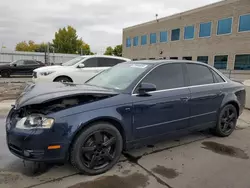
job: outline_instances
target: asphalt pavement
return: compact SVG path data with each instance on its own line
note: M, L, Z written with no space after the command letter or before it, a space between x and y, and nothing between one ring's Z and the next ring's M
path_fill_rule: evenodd
M212 135L207 132L201 132L152 145L136 150L131 151L121 158L120 162L112 169L106 173L98 176L87 176L78 174L69 164L62 165L60 164L47 165L43 164L36 164L24 161L14 156L9 152L6 144L5 131L5 119L0 117L0 188L30 188L32 187L45 188L138 188L142 187L149 188L218 188L250 188L250 184L249 180L250 174L250 126L250 112L245 110L238 123L237 129L229 138L219 138Z

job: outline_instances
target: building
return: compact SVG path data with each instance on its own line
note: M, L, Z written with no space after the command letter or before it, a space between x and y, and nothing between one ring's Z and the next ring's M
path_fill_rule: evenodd
M197 60L202 62L211 64L218 69L231 70L250 70L250 0L227 0L216 3L192 10L171 16L148 22L123 29L123 56L134 60L147 59L178 59Z

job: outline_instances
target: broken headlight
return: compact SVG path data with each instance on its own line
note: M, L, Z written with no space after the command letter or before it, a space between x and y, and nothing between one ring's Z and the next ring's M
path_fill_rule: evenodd
M16 124L16 128L23 129L35 129L39 128L43 129L47 129L51 128L54 122L54 119L45 117L44 115L40 114L31 114L30 116L24 117L17 122Z

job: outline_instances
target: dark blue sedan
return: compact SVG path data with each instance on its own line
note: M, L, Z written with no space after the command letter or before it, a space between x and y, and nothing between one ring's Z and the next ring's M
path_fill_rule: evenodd
M238 117L242 112L245 101L245 91L243 85L232 81L211 66L197 62L167 60L163 61L146 61L128 62L120 64L95 76L83 85L77 85L65 83L53 83L29 85L17 100L15 105L8 115L6 125L8 147L13 154L23 159L32 161L55 162L69 161L80 171L91 175L103 173L111 168L119 159L121 152L143 144L147 144L168 138L175 134L179 134L185 131L189 132L207 129L212 129L216 135L224 137L229 135L234 131Z

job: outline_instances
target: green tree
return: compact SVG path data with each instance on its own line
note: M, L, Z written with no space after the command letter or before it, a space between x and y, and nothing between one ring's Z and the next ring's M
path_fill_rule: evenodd
M109 47L107 47L105 52L104 55L113 55L113 49L110 45Z
M88 55L91 54L90 46L84 42L80 37L79 39L76 31L77 30L70 26L66 26L68 27L66 29L65 27L61 29L61 28L55 33L55 37L53 40L53 45L55 49L55 52L61 53L80 54L82 51L84 55Z
M116 56L120 56L121 58L122 54L122 45L119 45L115 46L115 47L113 51L113 54Z
M17 44L15 49L17 50L15 51L23 51L32 52L36 51L36 49L40 46L37 44L35 44L35 42L31 40L27 42L25 41L20 42Z

